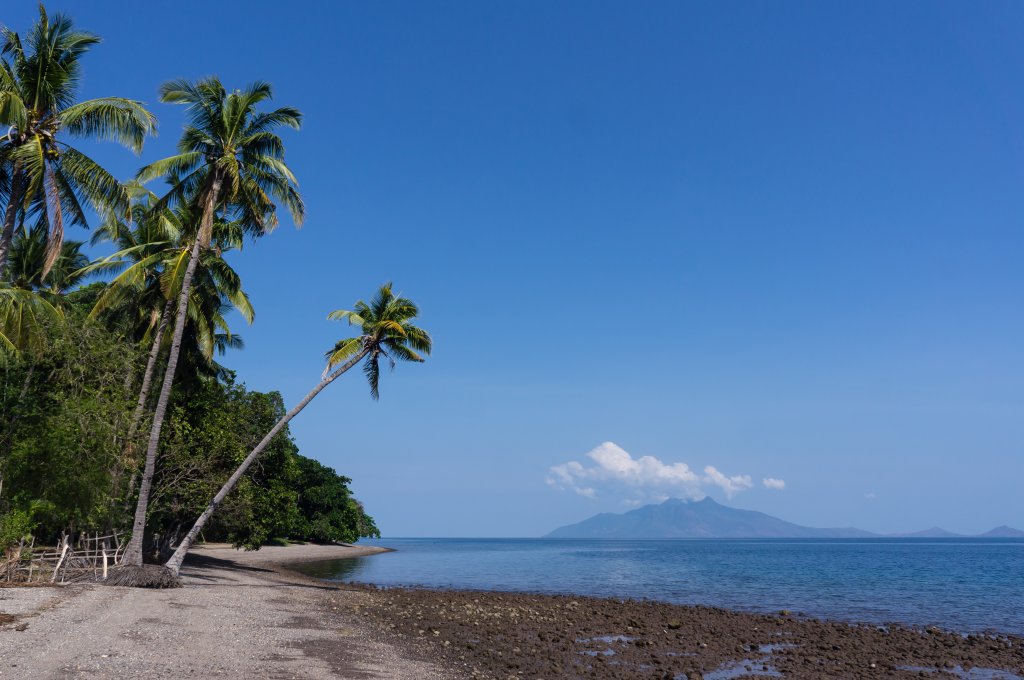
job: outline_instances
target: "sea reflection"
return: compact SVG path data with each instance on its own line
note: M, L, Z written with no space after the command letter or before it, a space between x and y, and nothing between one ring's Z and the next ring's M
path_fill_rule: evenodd
M359 580L359 575L365 571L365 562L360 558L348 558L314 562L296 565L291 567L296 571L315 578L330 580L338 580L342 581Z

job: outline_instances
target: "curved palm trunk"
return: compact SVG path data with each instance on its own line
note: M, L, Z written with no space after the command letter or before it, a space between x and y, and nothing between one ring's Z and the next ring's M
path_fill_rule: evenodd
M226 496L230 493L247 470L265 449L277 434L325 388L332 382L358 363L368 353L368 349L363 349L351 359L318 383L297 405L281 418L245 459L218 492L197 520L194 525L165 565L176 575L179 573L181 565L189 549L209 519Z
M131 445L149 396L153 376L163 336L170 319L170 314L173 298L169 298L165 303L149 355L135 411L130 426L128 436L129 445Z
M0 234L0 277L5 273L10 250L13 239L13 235L17 212L17 207L21 200L24 188L24 177L19 167L15 167L13 171L9 198L4 217L3 230Z
M172 340L164 376L153 419L133 525L132 536L124 554L123 564L141 566L143 562L142 549L149 499L155 468L156 457L163 423L169 402L186 323L188 302L195 271L200 257L201 249L208 245L211 237L214 212L221 187L221 178L215 174L203 214L199 232L191 250L179 297Z

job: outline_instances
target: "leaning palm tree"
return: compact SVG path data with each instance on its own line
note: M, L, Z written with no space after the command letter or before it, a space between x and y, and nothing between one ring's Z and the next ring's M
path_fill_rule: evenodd
M181 347L193 279L202 252L210 245L215 217L219 212L230 221L237 221L248 234L257 237L277 226L275 199L287 207L296 225L302 224L304 209L295 178L284 162L284 145L274 130L282 126L299 129L302 114L295 108L284 107L268 112L257 112L257 106L272 97L269 83L257 82L240 91L228 93L217 78L211 77L195 83L182 80L169 82L161 87L160 101L187 105L187 122L178 146L178 154L144 167L137 175L141 182L164 176L172 179L172 188L161 201L166 204L195 206L199 220L178 296L175 325L163 380L154 413L130 541L124 556L124 564L141 568L145 523L161 430L168 406Z
M428 332L411 324L420 311L412 301L394 294L390 283L385 283L369 303L358 301L352 311L340 310L331 313L327 319L347 320L349 324L360 328L360 335L339 341L327 354L327 366L319 382L299 403L280 419L243 461L208 505L165 566L176 576L189 549L218 506L232 490L251 465L271 442L276 435L326 387L361 361L370 386L371 396L376 400L379 396L380 363L382 359L389 361L393 367L396 361L422 362L431 351L432 342Z
M156 131L156 118L139 102L114 96L74 103L81 75L80 60L84 53L101 40L95 35L75 30L69 17L59 13L50 18L41 4L40 16L24 39L17 33L5 28L0 33L0 126L0 162L3 166L5 207L0 242L0 273L5 269L18 217L33 209L41 214L49 229L42 274L44 279L60 254L65 223L88 226L82 200L98 212L109 210L126 211L130 205L124 186L88 156L61 139L66 135L119 142L137 153L141 151L145 136Z

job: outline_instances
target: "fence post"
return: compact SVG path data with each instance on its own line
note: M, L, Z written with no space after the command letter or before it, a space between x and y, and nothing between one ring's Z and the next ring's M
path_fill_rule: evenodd
M63 542L63 548L59 559L51 578L51 583L55 581L58 573L67 553L68 549L68 544L65 538Z

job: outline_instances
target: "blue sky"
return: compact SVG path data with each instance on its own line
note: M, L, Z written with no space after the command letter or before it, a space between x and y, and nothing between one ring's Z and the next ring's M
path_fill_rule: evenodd
M258 312L253 327L239 329L248 347L223 359L253 389L279 389L292 404L319 378L322 352L348 329L323 319L388 280L419 303L437 349L429 363L386 374L377 404L356 376L333 385L292 424L300 449L345 473L386 536L531 536L590 515L669 495L702 495L810 525L905 531L933 525L974 533L1005 523L1024 526L1024 268L1024 6L1018 3L612 2L262 3L185 1L174 4L51 2L106 40L86 58L83 97L117 94L150 102L162 130L143 153L146 161L169 154L181 128L181 110L154 102L160 82L216 74L230 87L261 78L274 84L276 101L304 111L305 127L284 140L308 207L307 225L297 231L287 224L234 257ZM107 145L95 152L115 173L128 178L141 160ZM35 2L6 5L0 22L24 31L35 16ZM583 470L570 485L555 472L571 460ZM596 460L611 449L627 455L603 466ZM715 484L707 466L739 481ZM765 488L764 478L785 480L785 489Z

